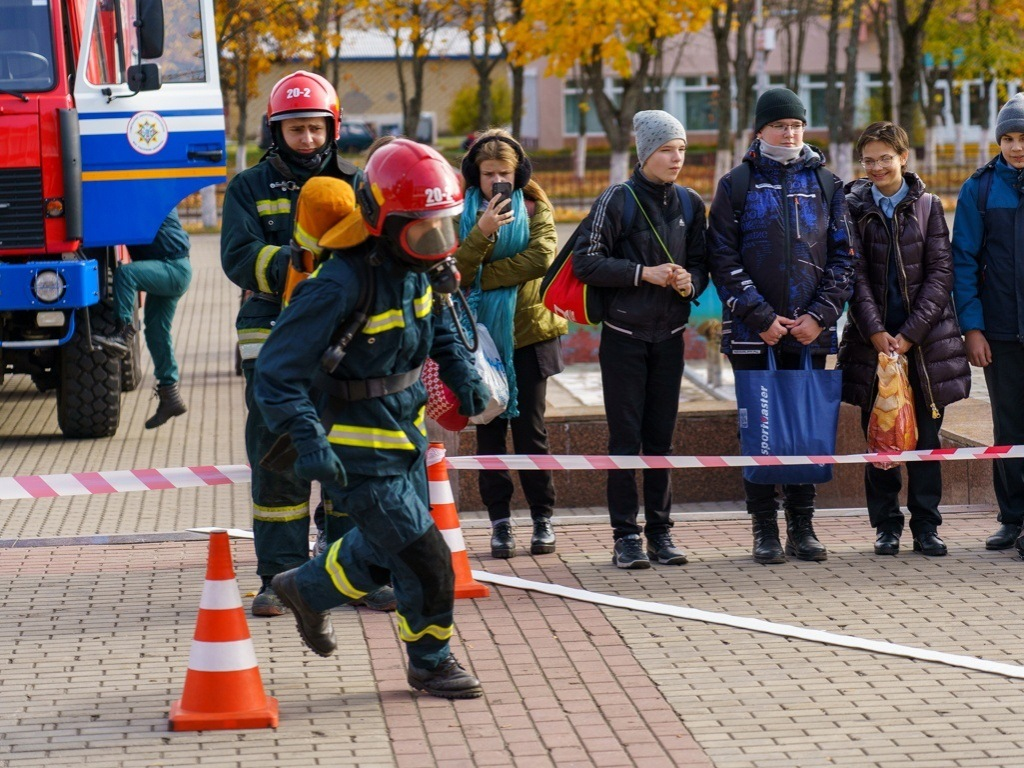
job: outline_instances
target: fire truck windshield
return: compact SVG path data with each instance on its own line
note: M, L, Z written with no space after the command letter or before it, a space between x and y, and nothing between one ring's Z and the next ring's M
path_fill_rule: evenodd
M49 91L55 85L53 38L50 26L50 9L48 0L0 0L0 15L3 19L3 25L0 29L0 90L20 92Z

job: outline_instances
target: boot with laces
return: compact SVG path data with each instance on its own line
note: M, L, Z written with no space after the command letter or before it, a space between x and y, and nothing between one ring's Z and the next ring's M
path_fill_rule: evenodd
M491 551L491 556L495 558L508 559L516 556L516 546L511 521L506 519L493 524L492 529L492 535L490 543Z
M155 391L159 400L157 411L145 423L145 429L152 429L166 423L170 418L181 415L187 412L187 408L180 396L179 383L175 381L173 384L157 387Z
M777 516L777 511L752 514L753 542L752 554L755 562L765 564L774 564L786 562L786 556L780 540Z
M827 550L816 537L812 523L813 509L800 508L802 509L786 509L787 539L785 553L800 560L809 561L823 561L827 559Z
M555 552L556 546L555 534L551 522L549 518L538 518L533 521L533 533L531 541L531 554L549 554Z
M449 699L459 699L478 698L484 694L480 681L461 666L452 654L433 669L420 669L410 664L407 673L407 681L411 687L437 697Z

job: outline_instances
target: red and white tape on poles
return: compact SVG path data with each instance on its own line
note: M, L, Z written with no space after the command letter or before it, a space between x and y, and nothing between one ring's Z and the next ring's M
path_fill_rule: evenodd
M644 456L522 455L447 456L449 469L482 470L503 469L520 470L678 469L825 464L859 464L875 462L990 460L1024 457L1024 445L1002 446L823 456ZM248 465L208 465L194 467L124 470L8 477L0 477L0 501L172 489L247 483L252 479Z

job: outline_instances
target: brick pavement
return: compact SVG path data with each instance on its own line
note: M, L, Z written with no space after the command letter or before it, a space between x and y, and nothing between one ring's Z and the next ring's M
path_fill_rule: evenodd
M4 503L0 515L0 570L7 583L0 643L0 766L262 766L677 765L725 768L785 766L1018 766L1024 743L1018 722L1024 699L1018 681L987 674L494 587L486 600L458 601L456 653L485 680L484 699L452 703L410 693L392 617L347 608L336 611L336 626L346 652L325 661L302 648L289 618L248 621L266 689L281 702L280 728L238 732L168 733L167 708L180 696L205 568L206 540L180 533L195 525L248 528L248 487L222 487ZM601 509L559 510L559 553L497 562L486 557L487 524L469 515L463 525L474 568L543 581L1016 663L1022 635L1020 562L1007 552L985 552L980 542L994 525L991 510L951 509L942 531L951 551L947 558L930 560L907 551L896 558L873 558L867 521L857 509L821 515L816 527L832 553L828 562L758 566L749 559L749 526L743 514L722 512L723 504L678 508L679 535L691 553L690 565L627 573L610 567L609 531ZM176 323L189 413L152 432L141 427L155 404L148 389L126 394L122 428L110 441L65 441L57 437L53 403L17 376L0 387L0 467L7 474L243 462L241 386L230 364L235 293L220 273L215 238L196 237L196 277ZM251 543L232 544L245 604L256 584ZM87 537L46 542L41 537Z

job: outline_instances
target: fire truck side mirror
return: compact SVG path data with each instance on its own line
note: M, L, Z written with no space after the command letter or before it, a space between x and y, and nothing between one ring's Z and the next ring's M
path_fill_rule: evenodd
M137 28L139 54L141 59L157 59L163 55L164 41L164 12L162 0L139 0L137 11L138 15L135 24Z
M142 64L130 66L127 71L127 84L130 90L134 93L159 89L161 86L159 65L155 63L146 63Z

